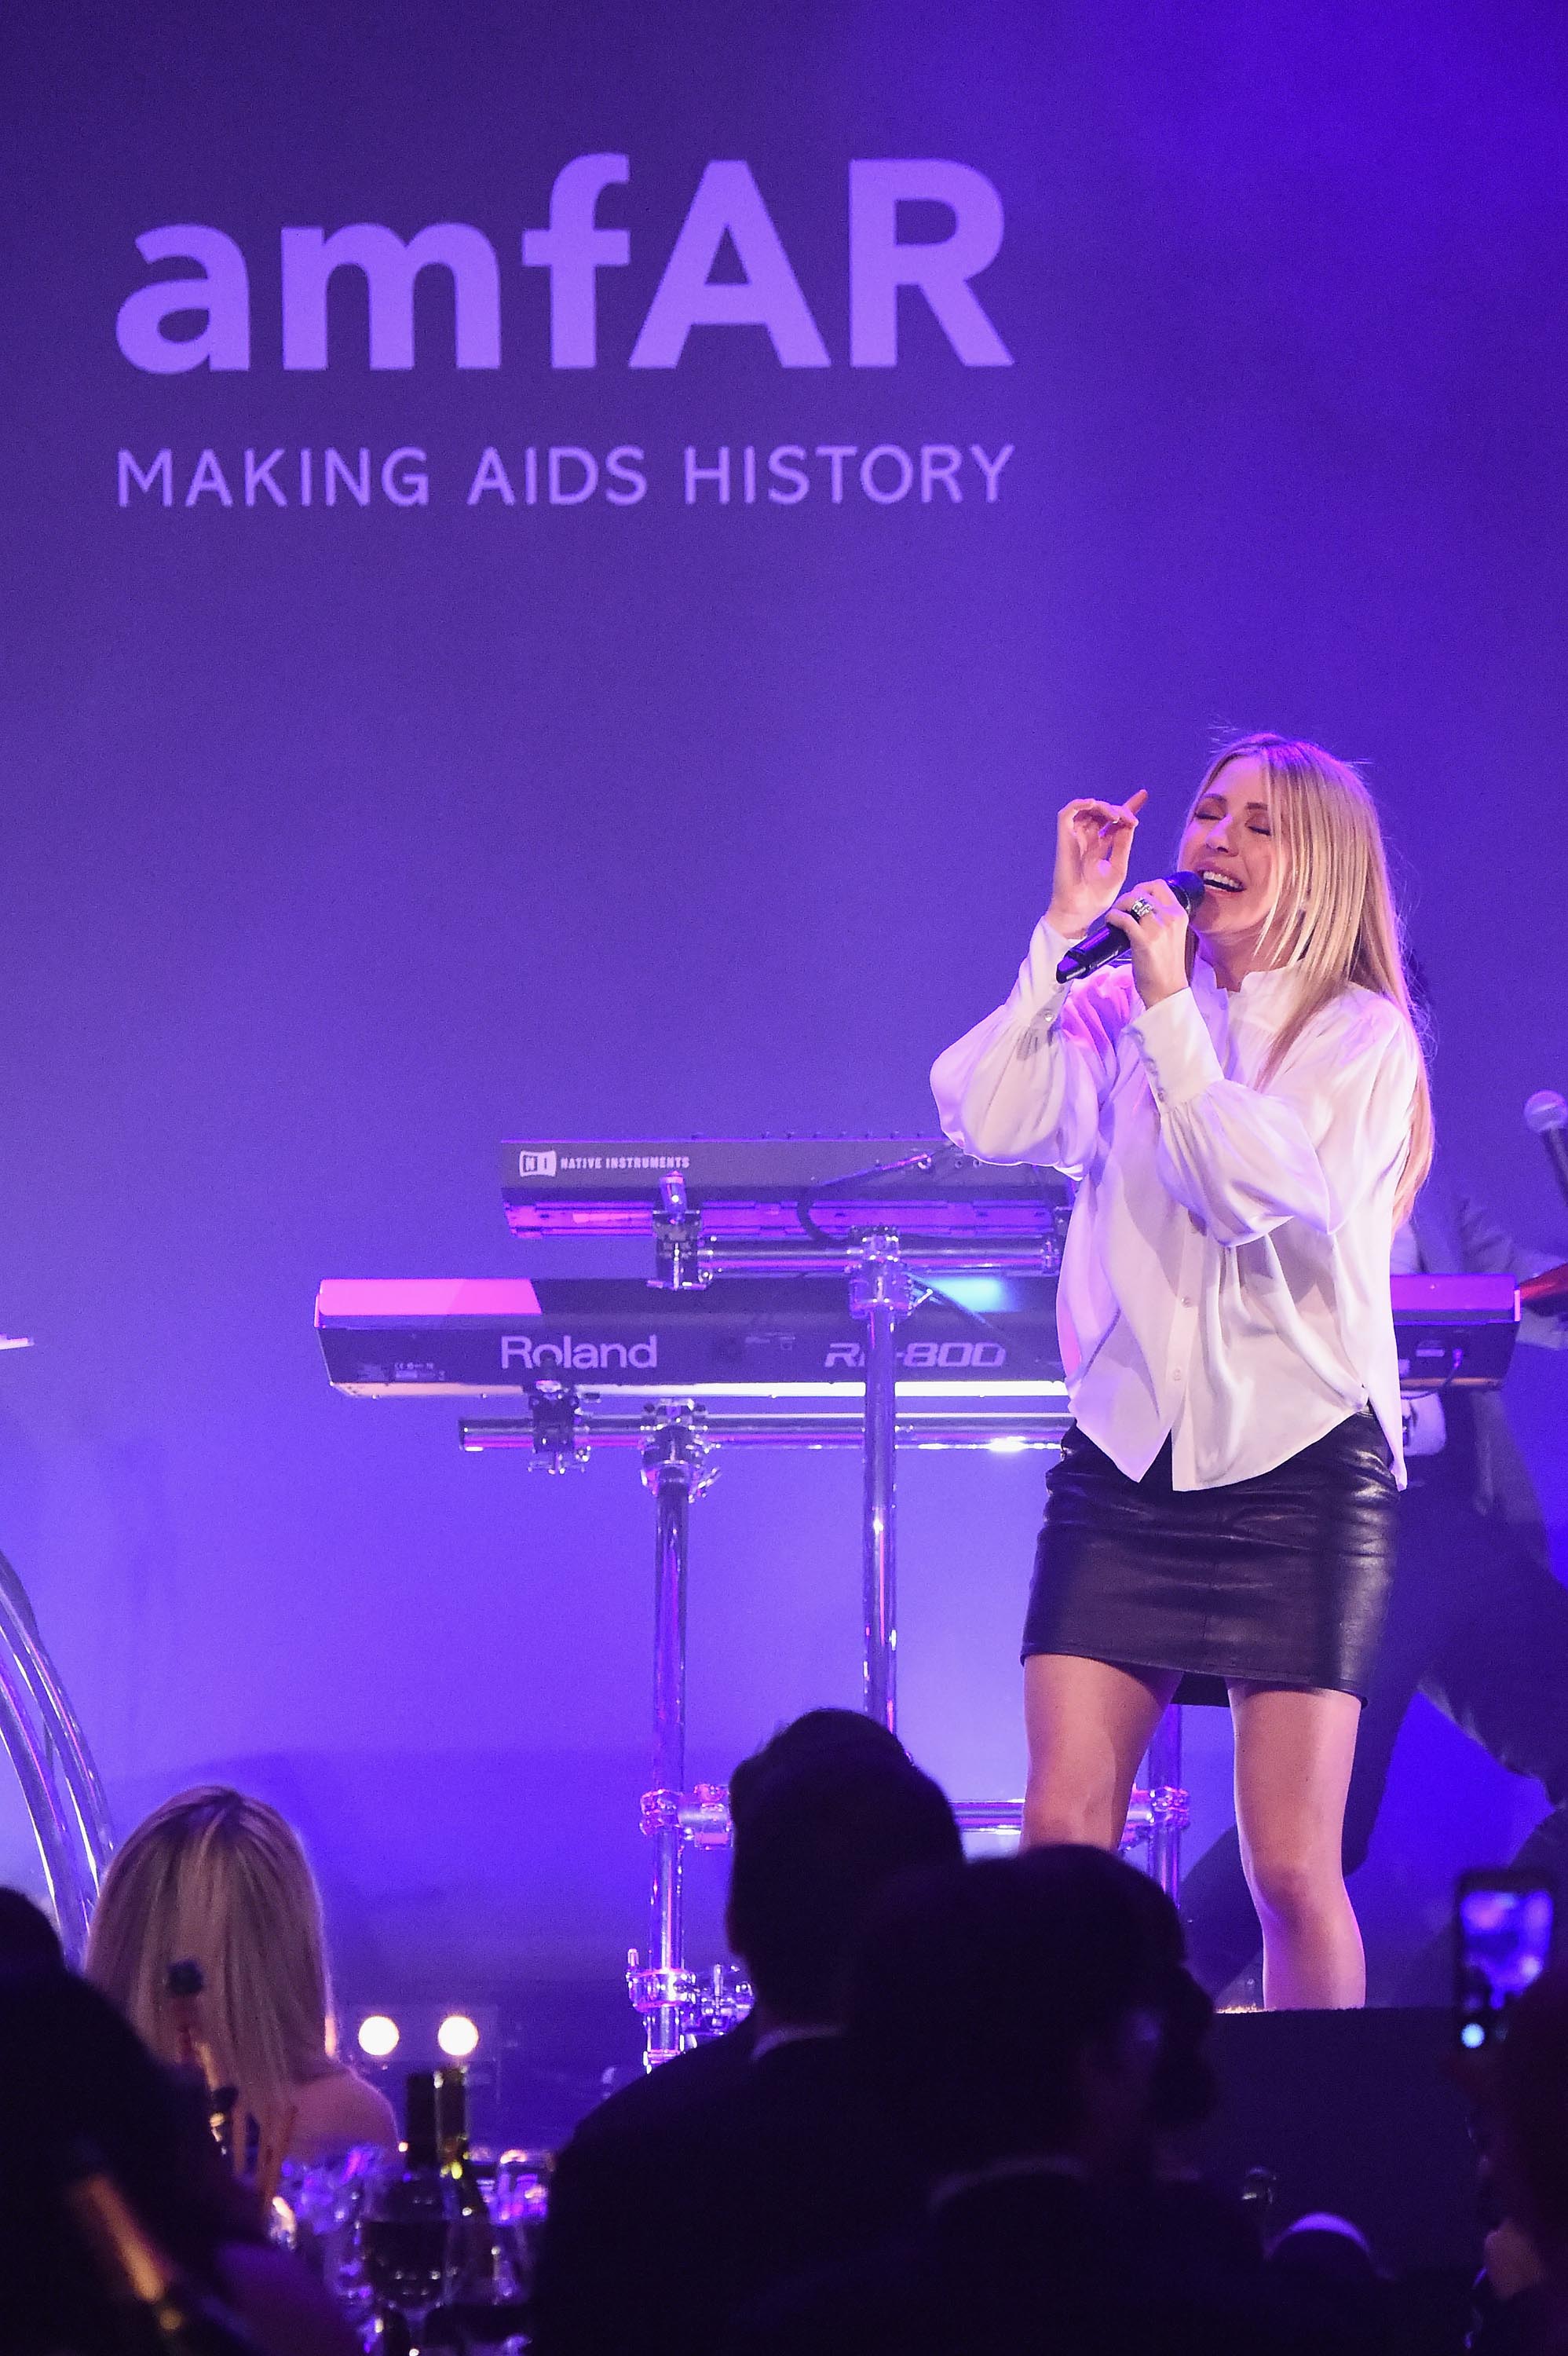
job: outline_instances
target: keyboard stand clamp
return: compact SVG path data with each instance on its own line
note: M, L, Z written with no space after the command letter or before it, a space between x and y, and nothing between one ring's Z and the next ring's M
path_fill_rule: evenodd
M687 1968L663 1969L641 1966L638 1950L629 1950L626 1986L635 2010L649 2024L669 2010L677 2012L687 2026L687 2043L724 2034L744 2019L752 2008L752 1992L741 1973L734 1965L717 1965L702 1975Z
M663 1791L645 1793L640 1803L642 1830L649 1837L675 1830L688 1845L699 1848L723 1848L730 1845L731 1832L727 1786L698 1783L689 1794Z
M688 1208L685 1181L677 1171L666 1172L659 1181L659 1204L652 1217L656 1270L650 1281L656 1289L671 1290L700 1290L710 1282L712 1272L704 1245L701 1215Z
M578 1430L579 1398L575 1388L542 1380L529 1396L528 1403L532 1430L530 1469L542 1469L549 1474L558 1474L588 1465L591 1451Z

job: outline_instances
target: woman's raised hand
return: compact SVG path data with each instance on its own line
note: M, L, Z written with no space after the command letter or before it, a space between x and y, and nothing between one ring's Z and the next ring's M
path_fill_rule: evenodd
M1153 879L1138 886L1136 892L1122 894L1115 905L1104 913L1107 925L1127 936L1135 983L1146 1010L1188 988L1189 916L1165 879Z
M1121 805L1094 798L1074 799L1058 813L1054 877L1047 922L1065 938L1075 941L1090 930L1124 892L1137 816L1148 798L1141 789Z

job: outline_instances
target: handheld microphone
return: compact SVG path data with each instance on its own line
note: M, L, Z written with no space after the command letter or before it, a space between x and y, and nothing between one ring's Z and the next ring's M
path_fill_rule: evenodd
M1560 1263L1520 1281L1518 1288L1520 1305L1551 1315L1568 1310L1568 1263Z
M1525 1125L1541 1139L1561 1192L1568 1200L1568 1101L1557 1091L1542 1090L1531 1095L1523 1108Z
M1116 927L1104 922L1066 952L1055 970L1058 982L1069 982L1082 978L1121 957L1130 954L1129 937ZM1206 888L1200 875L1190 871L1179 871L1162 879L1189 915L1203 896ZM1563 1118L1568 1122L1568 1106L1563 1106ZM1564 1164L1568 1167L1568 1148Z

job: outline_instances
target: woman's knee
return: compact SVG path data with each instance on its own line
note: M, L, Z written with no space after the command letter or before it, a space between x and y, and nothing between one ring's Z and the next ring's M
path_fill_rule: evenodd
M1258 1911L1275 1920L1286 1923L1308 1921L1344 1901L1344 1880L1339 1859L1328 1855L1285 1850L1254 1849L1245 1854L1248 1881Z
M1114 1795L1107 1792L1031 1784L1025 1796L1021 1836L1022 1847L1029 1848L1057 1845L1077 1845L1113 1848L1118 1844L1121 1827L1114 1822L1115 1806Z

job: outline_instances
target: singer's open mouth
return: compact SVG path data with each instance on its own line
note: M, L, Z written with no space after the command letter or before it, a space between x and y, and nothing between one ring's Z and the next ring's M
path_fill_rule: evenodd
M1241 880L1213 870L1201 870L1200 877L1207 890L1216 890L1233 894L1242 892L1245 887Z

